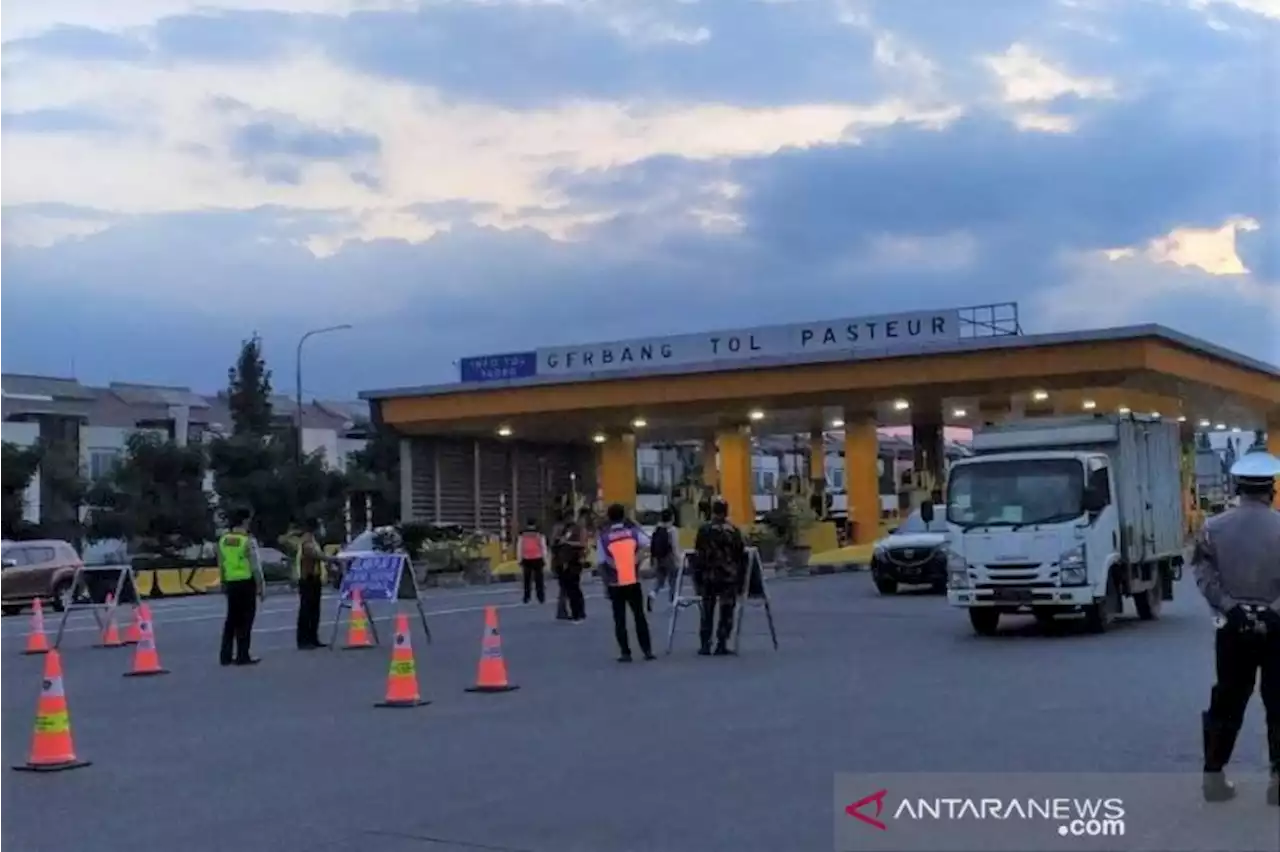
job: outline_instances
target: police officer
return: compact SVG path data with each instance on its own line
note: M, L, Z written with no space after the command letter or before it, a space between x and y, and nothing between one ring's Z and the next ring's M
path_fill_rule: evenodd
M620 504L611 504L607 511L608 526L600 531L597 546L600 571L611 602L616 638L620 651L619 662L628 663L632 661L625 613L631 609L638 643L646 660L655 660L651 646L651 638L645 613L644 599L639 570L642 551L648 548L649 540L643 530L627 518L625 508Z
M711 503L711 520L699 529L695 542L695 571L701 597L700 616L700 655L712 655L711 641L714 625L717 642L714 652L718 656L729 654L728 641L732 632L736 600L746 562L746 543L740 530L728 520L728 503L718 498ZM717 603L719 607L719 622L714 624Z
M227 601L226 615L221 642L220 661L222 665L254 665L260 661L250 655L251 632L256 612L256 601L265 597L265 586L256 544L248 531L249 512L234 510L228 516L232 528L219 538L217 556L222 585Z
M1239 506L1206 521L1196 541L1192 561L1197 584L1215 614L1216 683L1212 689L1209 709L1202 715L1204 759L1203 795L1206 801L1229 801L1236 793L1224 775L1258 677L1265 710L1271 777L1267 793L1268 802L1275 806L1280 795L1280 513L1272 509L1280 460L1266 452L1249 452L1230 469L1240 498Z
M298 585L299 603L296 630L296 645L299 650L309 650L326 647L319 637L323 584L320 567L324 564L339 564L340 560L324 553L316 537L320 527L319 521L313 518L304 522L302 534L297 541L295 555L295 577Z

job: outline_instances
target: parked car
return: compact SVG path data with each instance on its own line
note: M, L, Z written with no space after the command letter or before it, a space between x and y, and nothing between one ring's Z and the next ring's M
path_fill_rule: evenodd
M878 591L884 595L894 595L900 585L929 585L937 592L945 592L948 566L947 545L948 526L944 516L934 516L927 523L918 508L908 516L904 522L875 544L871 561L872 577Z
M81 559L74 547L67 542L58 540L34 540L30 541L5 541L2 546L0 577L1 610L7 615L17 614L38 598L52 606L55 611L61 612L70 601L75 573L82 565Z

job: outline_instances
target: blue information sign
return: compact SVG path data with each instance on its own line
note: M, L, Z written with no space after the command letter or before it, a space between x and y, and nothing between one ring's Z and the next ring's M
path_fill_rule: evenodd
M359 588L363 600L367 602L372 600L393 601L397 600L403 571L408 567L406 557L402 554L369 554L355 557L350 561L343 574L340 592L341 599L349 602L353 588Z
M528 378L535 376L537 372L537 354L533 351L464 358L460 361L460 378L462 382L484 382Z

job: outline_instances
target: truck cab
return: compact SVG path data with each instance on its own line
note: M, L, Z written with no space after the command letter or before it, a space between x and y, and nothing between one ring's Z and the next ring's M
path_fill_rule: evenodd
M1124 597L1132 598L1140 618L1157 618L1163 601L1172 598L1172 582L1180 575L1182 519L1176 424L1090 417L1081 423L1074 420L1005 427L975 436L975 457L955 462L947 486L946 517L949 528L948 598L951 605L968 609L973 630L984 635L995 633L1002 614L1030 613L1043 622L1064 614L1083 614L1091 630L1101 633L1123 609Z

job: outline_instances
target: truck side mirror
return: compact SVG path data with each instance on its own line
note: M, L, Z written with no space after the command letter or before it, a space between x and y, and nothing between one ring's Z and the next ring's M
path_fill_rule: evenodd
M926 526L932 524L935 518L934 505L933 500L924 500L920 506L921 518Z

